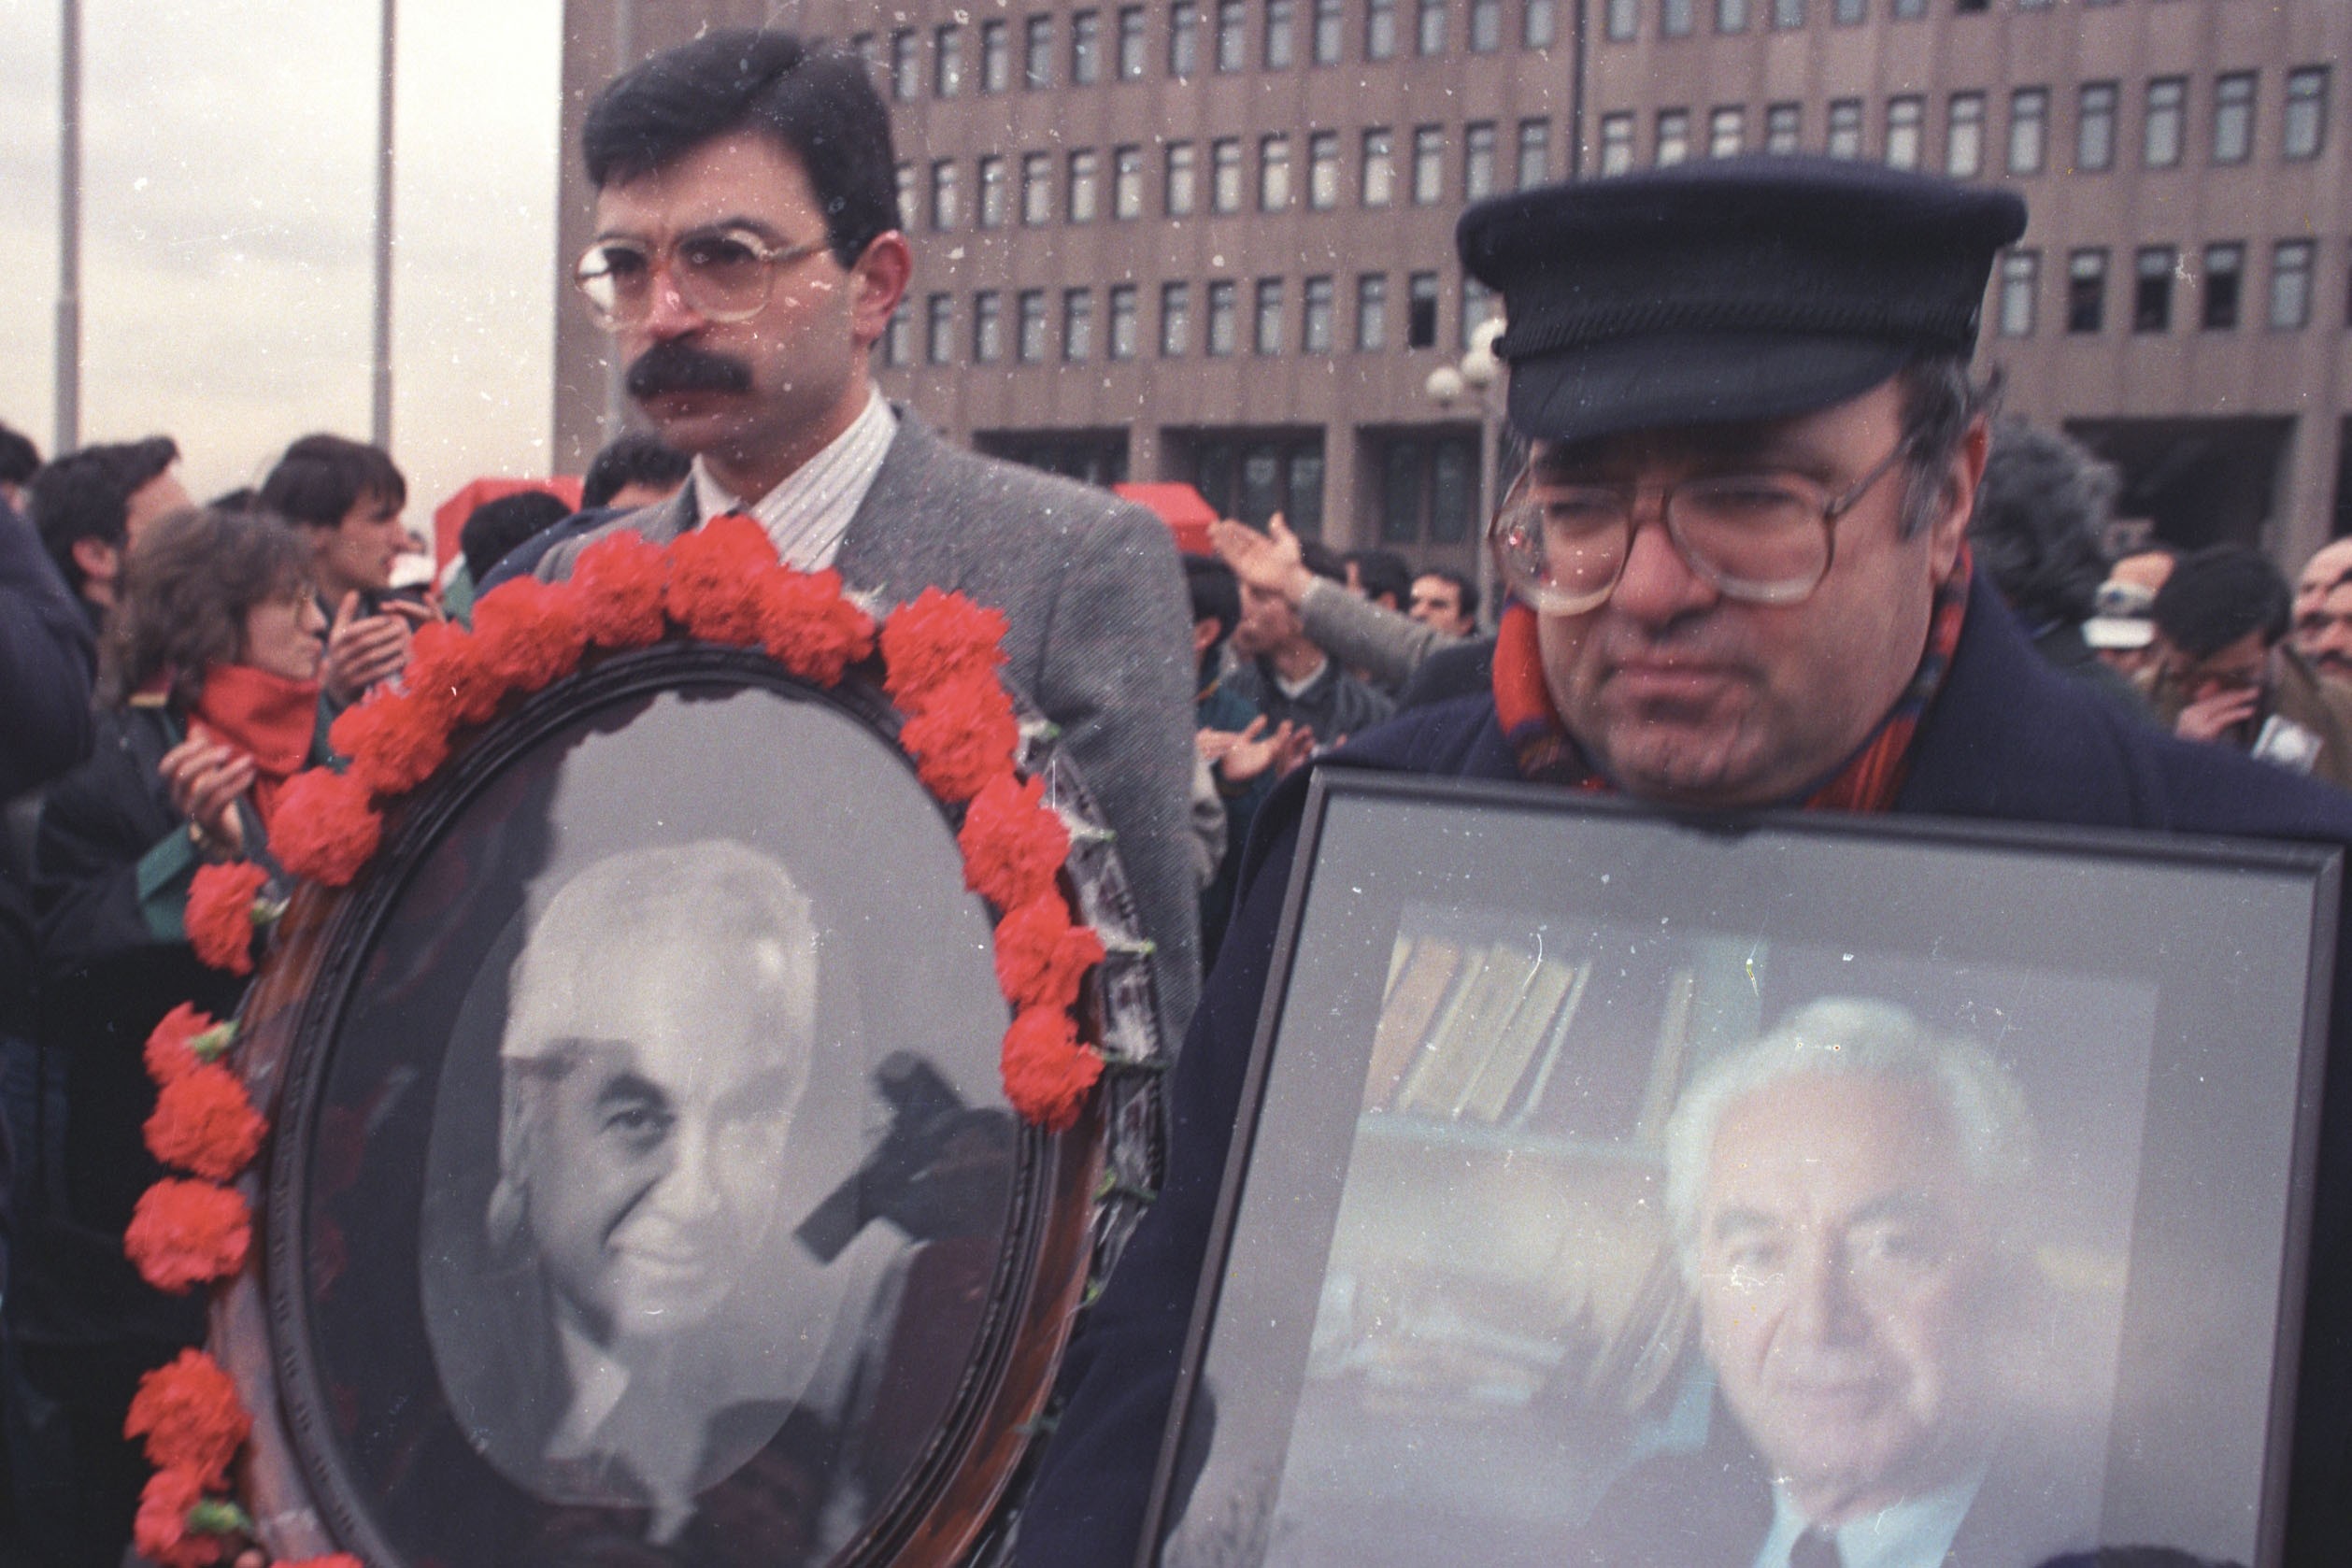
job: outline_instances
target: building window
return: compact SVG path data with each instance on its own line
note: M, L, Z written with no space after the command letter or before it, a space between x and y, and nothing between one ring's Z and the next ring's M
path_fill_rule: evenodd
M1316 210L1329 210L1338 206L1341 181L1339 136L1336 132L1321 131L1311 134L1309 138L1307 199L1309 207Z
M1468 21L1468 44L1472 52L1481 53L1497 51L1501 49L1503 40L1503 12L1502 0L1470 0Z
M1009 181L1006 162L1001 154L983 155L978 161L978 226L983 229L1001 228L1009 217Z
M1766 108L1763 151L1775 154L1794 154L1802 149L1802 106L1794 101L1770 104Z
M1741 106L1717 107L1710 113L1708 138L1708 155L1712 157L1728 157L1739 155L1745 149L1745 110Z
M1636 37L1638 29L1638 14L1640 0L1607 0L1605 21L1606 36L1613 41L1629 41Z
M1927 10L1926 0L1891 0L1891 15L1896 20L1916 20L1925 17Z
M1178 79L1190 78L1198 72L1200 58L1200 8L1194 0L1177 0L1170 8L1169 54L1168 75Z
M1479 328L1496 316L1499 306L1492 290L1474 277L1465 276L1463 279L1459 328L1460 348L1464 353L1472 349Z
M1888 104L1884 158L1889 166L1906 170L1918 168L1920 163L1924 107L1922 98L1913 95L1890 97Z
M931 208L932 227L939 232L955 228L959 215L957 166L950 159L934 162L931 172Z
M1020 363L1040 363L1046 359L1048 328L1046 292L1041 289L1021 290L1017 296L1016 358Z
M1068 221L1075 223L1091 222L1097 217L1099 205L1099 153L1089 148L1072 152L1068 160L1067 190Z
M1247 68L1248 0L1217 0L1214 65L1219 73L1235 73Z
M1380 480L1380 537L1383 544L1409 544L1424 539L1440 544L1462 543L1472 536L1477 511L1477 439L1475 435L1400 436L1383 442L1377 459Z
M892 98L901 102L913 102L919 94L919 45L918 34L913 29L900 29L892 33L891 38L891 79Z
M2004 253L2000 261L1997 326L2000 336L2026 337L2034 332L2038 286L2039 253L2032 250L2014 250Z
M918 172L912 164L899 164L894 170L895 191L899 227L904 231L912 232L919 226L920 215Z
M1076 86L1091 86L1099 83L1102 72L1101 14L1093 10L1080 10L1071 18L1071 59L1070 82Z
M925 349L928 363L935 366L950 364L953 357L953 295L943 293L932 293L927 299Z
M1278 512L1302 537L1318 537L1321 530L1324 460L1320 435L1267 439L1262 433L1243 433L1194 438L1192 442L1192 484L1218 514L1262 527Z
M1210 201L1210 211L1220 214L1239 212L1242 205L1242 150L1239 139L1230 137L1216 139L1211 145L1212 165Z
M1004 337L1001 315L1001 293L991 289L975 294L973 319L974 326L972 362L984 364L1000 363L1004 353Z
M1141 6L1122 7L1118 14L1117 62L1118 78L1122 81L1143 80L1147 72L1147 13Z
M1009 90L1011 69L1008 24L1002 21L990 21L981 25L980 91L985 93L1002 93Z
M1687 160L1689 154L1689 114L1686 108L1660 109L1657 119L1656 163L1658 166L1668 166Z
M1661 32L1663 36L1681 36L1689 35L1693 29L1693 0L1661 0Z
M1140 146L1130 145L1115 148L1112 213L1115 219L1124 221L1140 219L1144 208L1144 155Z
M1253 327L1253 350L1257 355L1267 356L1280 354L1283 338L1283 279L1275 278L1258 279L1255 286Z
M1955 93L1949 101L1946 157L1946 173L1955 178L1974 178L1982 171L1985 96L1979 92Z
M1048 14L1028 17L1025 26L1024 83L1030 90L1043 90L1052 86L1052 18Z
M1416 52L1424 57L1443 54L1447 46L1447 0L1417 0Z
M1366 207L1385 207L1392 203L1394 181L1393 137L1389 128L1376 128L1364 132L1362 136L1361 205Z
M2242 243L2225 242L2208 246L2203 254L2203 273L2200 324L2203 331L2234 331L2239 324L2243 290L2245 250Z
M870 32L862 32L852 36L851 46L869 74L878 75L882 63L879 44L876 35Z
M1139 323L1138 286L1131 283L1112 286L1108 297L1108 332L1106 344L1107 357L1115 361L1134 360L1138 351Z
M1440 126L1426 125L1415 128L1414 135L1411 192L1414 205L1433 205L1443 198L1443 180L1444 132Z
M1557 27L1555 0L1526 0L1522 23L1522 47L1532 50L1543 50L1551 48L1557 36Z
M1366 18L1364 50L1367 61L1384 61L1393 58L1397 51L1397 0L1366 0Z
M1362 274L1358 277L1356 294L1356 327L1354 344L1357 351L1375 352L1385 350L1387 342L1387 277L1383 274Z
M1626 173L1633 167L1634 150L1633 116L1629 112L1613 112L1603 116L1601 123L1601 150L1600 173L1604 176Z
M2083 249L2073 251L2069 256L2066 328L2069 334L2096 334L2103 330L2108 252L2103 249Z
M1491 122L1472 122L1464 128L1463 201L1478 200L1493 193L1497 188L1497 127Z
M2297 330L2308 325L2316 244L2307 240L2280 241L2274 246L2268 309L2268 326L2274 331Z
M1731 34L1745 32L1748 23L1748 10L1747 0L1716 0L1716 28L1718 33Z
M1191 142L1175 142L1168 145L1166 153L1165 212L1169 217L1185 217L1195 211L1198 200L1197 182L1197 150Z
M1082 363L1091 358L1093 353L1093 303L1091 291L1086 287L1064 290L1062 300L1063 309L1062 359L1069 363Z
M2147 89L2144 140L2144 163L2149 168L2168 168L2177 165L2181 159L2187 80L2181 78L2163 78L2151 80Z
M1276 134L1261 137L1259 207L1263 212L1279 212L1289 209L1291 198L1290 144L1287 135Z
M1866 20L1866 0L1832 0L1832 23L1841 26L1858 25Z
M1219 280L1209 283L1207 291L1207 321L1205 352L1212 357L1230 357L1235 352L1237 342L1237 286L1233 280Z
M1332 65L1341 62L1344 50L1344 0L1314 0L1310 45L1311 61L1315 65Z
M1171 358L1180 357L1188 351L1190 337L1190 285L1181 281L1162 284L1161 292L1161 320L1160 352L1162 357Z
M2179 262L2176 249L2167 246L2141 247L2135 253L2132 331L2139 334L2166 333L2170 328L2174 278Z
M1805 0L1773 0L1772 25L1776 31L1802 28L1805 22Z
M903 367L911 363L913 326L910 309L911 297L902 297L888 322L882 345L884 363L891 368Z
M2103 172L2112 167L2116 139L2116 121L2118 96L2117 84L2111 81L2085 82L2079 90L2075 165L2078 172Z
M2007 171L2013 174L2027 175L2041 173L2045 165L2049 95L2046 88L2020 88L2011 94L2007 152Z
M962 86L962 30L959 25L949 24L935 28L934 71L935 97L948 98L959 95Z
M2223 74L2216 80L2212 155L2213 162L2219 164L2242 164L2250 157L2255 108L2257 76L2253 72Z
M1021 220L1024 224L1033 226L1050 222L1052 215L1051 182L1051 157L1047 152L1023 154L1021 172Z
M2287 78L2282 149L2283 154L2288 160L2305 160L2316 157L2324 145L2329 91L2329 68L2322 65L2296 68Z
M1862 149L1862 104L1860 99L1846 98L1831 101L1829 106L1826 150L1830 156L1851 159L1860 157Z
M1424 349L1434 347L1437 341L1438 290L1439 280L1436 272L1417 272L1410 275L1408 280L1408 313L1406 348Z
M1333 349L1335 294L1333 280L1329 275L1305 278L1303 287L1303 310L1300 347L1304 354L1328 355Z
M1288 69L1295 64L1295 36L1294 0L1266 0L1264 38L1262 58L1265 68L1272 70Z
M1548 121L1542 120L1527 120L1519 122L1518 127L1515 175L1516 189L1525 190L1544 183L1549 178L1548 159Z

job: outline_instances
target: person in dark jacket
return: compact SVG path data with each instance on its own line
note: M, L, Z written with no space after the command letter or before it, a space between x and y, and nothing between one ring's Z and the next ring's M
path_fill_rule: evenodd
M1390 700L1346 670L1307 634L1298 607L1287 597L1246 577L1240 582L1240 618L1230 637L1232 664L1226 686L1253 706L1274 725L1290 724L1311 733L1319 746L1333 746L1389 717L1394 708ZM1318 542L1300 541L1303 564L1313 576L1335 585L1343 581L1341 563Z
M203 1298L165 1296L143 1283L121 1253L121 1235L138 1195L163 1173L143 1146L141 1128L156 1097L143 1062L144 1040L165 1011L183 1002L224 1019L235 1010L243 983L198 963L185 938L182 910L196 865L257 847L282 781L315 759L324 620L313 592L306 545L284 524L267 518L189 509L157 521L130 551L124 592L103 652L98 740L92 758L50 791L35 851L44 1061L64 1063L65 1125L45 1129L40 1169L62 1178L24 1193L28 1219L20 1286L7 1304L31 1391L47 1404L38 1466L18 1478L21 1520L44 1533L41 1561L110 1568L120 1560L147 1467L121 1425L139 1376L204 1336Z

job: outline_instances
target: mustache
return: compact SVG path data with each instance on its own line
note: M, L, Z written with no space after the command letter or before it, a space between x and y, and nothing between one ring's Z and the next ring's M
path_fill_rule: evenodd
M749 392L751 381L750 368L739 360L695 347L679 338L652 346L628 367L624 381L625 390L633 397L642 399L676 392L710 391L731 392Z

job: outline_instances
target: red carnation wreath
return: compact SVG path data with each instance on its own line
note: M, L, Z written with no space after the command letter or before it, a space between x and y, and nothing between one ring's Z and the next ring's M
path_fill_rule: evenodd
M1052 1132L1073 1127L1105 1069L1102 1055L1080 1039L1074 1009L1106 948L1096 931L1075 922L1058 881L1073 838L1038 778L1019 775L1019 718L999 677L1006 623L1001 613L934 587L894 610L880 626L846 593L838 574L787 569L755 520L730 513L660 548L629 532L606 536L583 549L567 582L510 581L477 602L472 631L439 623L419 631L403 691L381 690L336 719L329 738L349 767L311 769L289 780L274 816L270 847L286 874L335 889L350 885L381 846L383 807L424 783L449 761L463 731L489 721L507 698L538 691L570 674L592 649L616 652L649 646L671 634L762 650L802 680L831 688L855 664L879 655L881 688L904 717L898 740L928 791L963 815L957 835L968 887L995 907L997 977L1013 1015L1001 1051L1004 1091L1020 1117ZM267 1130L237 1074L221 1063L236 1032L183 1004L163 1019L146 1044L146 1063L160 1093L145 1132L151 1153L177 1172L142 1195L125 1235L125 1253L150 1283L177 1293L242 1271L252 1243L249 1203L233 1185L257 1156ZM252 1424L231 1376L206 1352L191 1350L144 1377L125 1425L156 1466L135 1517L138 1549L167 1568L219 1563L252 1523L222 1490ZM255 944L285 906L269 867L244 860L198 870L185 917L192 947L208 966L251 974ZM340 1554L275 1568L363 1568L357 1559Z

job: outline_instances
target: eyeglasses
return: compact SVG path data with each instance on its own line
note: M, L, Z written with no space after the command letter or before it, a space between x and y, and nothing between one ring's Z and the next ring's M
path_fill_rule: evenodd
M1694 574L1727 598L1766 605L1794 604L1809 596L1828 574L1833 560L1834 527L1914 446L1908 435L1848 490L1833 498L1803 476L1784 473L1707 476L1658 491L1658 507L1670 541ZM1492 522L1489 535L1499 570L1521 598L1542 614L1575 616L1606 603L1624 573L1645 487L1620 484L1542 484L1524 475Z
M665 266L683 304L706 320L723 323L745 321L758 314L768 302L776 272L825 248L824 239L781 249L744 227L723 227L688 232L658 250L639 241L620 238L599 240L583 254L574 269L574 283L607 328L627 327L644 320L652 308L655 275Z

